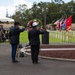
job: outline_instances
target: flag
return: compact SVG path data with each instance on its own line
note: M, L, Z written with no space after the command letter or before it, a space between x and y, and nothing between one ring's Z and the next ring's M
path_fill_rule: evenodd
M62 25L62 30L66 30L66 23L65 23L63 24Z
M59 20L58 20L53 24L57 25L59 22Z
M71 26L72 20L72 16L71 16L67 18L66 21L66 29L68 32L71 31Z
M63 20L62 26L62 30L66 30L66 20L67 19Z
M60 29L61 27L62 22L62 18L61 18L54 23L55 24L57 29Z

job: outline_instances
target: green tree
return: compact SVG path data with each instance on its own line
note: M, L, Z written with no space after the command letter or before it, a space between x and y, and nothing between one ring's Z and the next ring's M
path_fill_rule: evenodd
M27 9L27 6L24 4L16 6L16 8L15 15L12 16L15 21L19 21L23 26L25 26L25 22L26 18L25 13Z
M67 3L63 2L65 1L60 0L56 0L53 2L53 0L52 1L52 2L42 2L42 1L38 3L34 2L32 6L32 8L28 9L27 10L27 5L24 4L16 6L16 10L14 15L11 17L17 21L21 22L22 25L26 26L29 21L35 19L36 18L40 20L41 20L42 24L42 25L49 24L54 22L63 16L62 15L66 16L65 17L69 15L72 15L73 17L73 22L75 22L75 2L73 1L71 1Z

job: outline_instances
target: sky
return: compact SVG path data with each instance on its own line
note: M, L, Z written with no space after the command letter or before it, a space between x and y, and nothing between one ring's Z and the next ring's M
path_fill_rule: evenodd
M31 7L34 1L35 2L37 3L41 1L44 2L51 2L51 0L0 0L0 17L5 17L6 15L7 10L8 12L9 17L11 15L12 16L15 12L15 6L21 4L26 4L28 8L32 8ZM72 1L70 0L63 0L65 2L67 2L65 3Z

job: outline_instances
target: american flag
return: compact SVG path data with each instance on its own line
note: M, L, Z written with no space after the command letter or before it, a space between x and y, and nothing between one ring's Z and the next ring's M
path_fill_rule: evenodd
M61 18L54 23L55 24L57 29L69 31L71 31L71 26L72 20L72 16L68 17L67 19L65 18L66 19Z

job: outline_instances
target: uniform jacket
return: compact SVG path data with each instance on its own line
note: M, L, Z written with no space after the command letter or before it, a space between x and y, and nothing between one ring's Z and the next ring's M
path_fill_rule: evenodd
M39 34L44 34L44 31L36 30L34 27L32 30L28 31L28 37L30 46L31 45L40 45L40 41Z
M19 27L15 26L13 27L11 27L9 32L9 36L10 44L19 44L19 38L20 32L22 32L26 29L24 28L20 29Z

